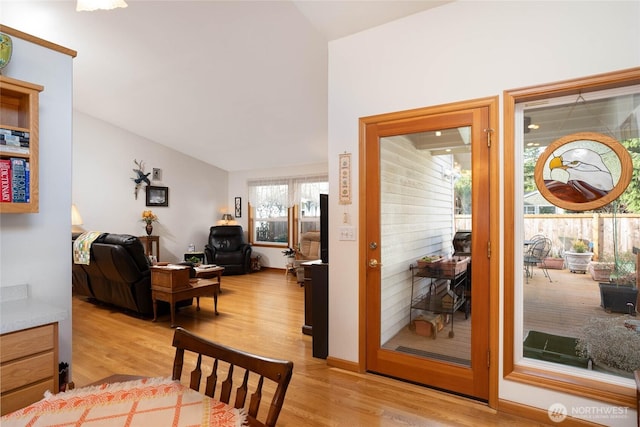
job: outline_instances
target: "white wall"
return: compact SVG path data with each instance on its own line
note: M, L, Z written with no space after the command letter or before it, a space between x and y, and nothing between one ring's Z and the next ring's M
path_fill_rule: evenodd
M27 214L0 214L0 286L29 284L30 297L45 301L68 311L68 318L59 323L59 360L71 363L71 242L70 238L72 115L72 90L73 58L69 56L12 36L13 42L13 52L11 62L3 71L3 75L44 86L44 91L39 95L39 213Z
M248 189L247 184L250 180L255 179L282 177L292 177L318 175L327 173L328 164L322 163L318 164L313 164L290 166L272 169L260 169L245 171L229 172L229 198L227 202L230 209L229 213L233 214L234 197L242 197L242 217L237 219L237 223L243 227L246 239L248 232ZM262 266L276 268L285 268L286 260L282 253L280 248L254 247L252 253L255 255L260 255L260 262Z
M329 162L330 194L336 194L338 153L353 152L353 204L350 208L353 222L357 222L358 202L358 118L365 116L503 94L505 90L640 66L640 2L553 2L523 1L517 2L461 1L452 3L332 42L329 47ZM337 241L336 227L332 226L330 232L329 323L329 353L331 357L357 362L358 358L358 246L356 242ZM562 401L567 405L594 405L590 401L500 379L500 398L546 409L554 402ZM344 208L331 198L330 224L341 223ZM614 420L620 426L626 420ZM635 421L629 416L627 422Z
M209 229L221 217L220 210L227 210L227 172L148 140L85 114L74 111L73 175L73 200L82 215L85 230L130 234L138 236L145 235L144 223L140 221L142 210L151 209L160 219L154 226L153 235L160 235L160 260L171 262L181 261L190 243L194 243L197 251L202 251L208 239ZM169 207L147 207L144 186L138 191L137 201L134 195L133 169L137 169L133 159L144 161L145 172L151 172L153 168L160 168L162 172L161 181L151 181L152 185L169 187Z

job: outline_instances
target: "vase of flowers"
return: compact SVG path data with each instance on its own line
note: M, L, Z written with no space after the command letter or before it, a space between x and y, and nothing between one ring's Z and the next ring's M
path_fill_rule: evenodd
M145 222L146 225L145 228L147 235L151 235L153 231L153 222L157 222L158 221L158 217L150 210L146 210L142 212L142 216L141 221Z

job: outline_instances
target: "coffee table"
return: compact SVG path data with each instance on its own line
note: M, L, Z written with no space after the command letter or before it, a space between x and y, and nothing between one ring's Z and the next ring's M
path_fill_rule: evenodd
M199 267L194 267L195 273L195 277L197 278L210 279L217 278L218 282L221 282L221 277L224 271L224 267L217 266L211 267L205 267L201 266ZM222 292L221 286L219 292Z
M213 296L214 300L214 311L217 316L219 313L217 307L218 298L222 273L224 270L223 266L208 270L215 270L214 279L208 279L198 278L187 286L178 289L151 285L154 316L153 321L157 321L157 301L164 301L170 304L171 327L175 327L175 302L195 297L197 301L197 306L196 310L199 311L200 307L199 301L200 297ZM213 275L214 271L208 272Z
M219 281L224 271L224 267L218 266L210 267L202 266L194 267L195 273L195 278L206 278L204 279L218 278L218 282Z

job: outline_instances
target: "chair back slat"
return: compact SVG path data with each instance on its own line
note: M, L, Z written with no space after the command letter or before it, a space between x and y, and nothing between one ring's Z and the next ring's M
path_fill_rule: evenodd
M261 402L262 392L262 388L264 377L260 377L260 379L255 391L251 396L248 412L250 415L255 417L255 414L257 414Z
M221 345L197 336L181 328L177 328L174 334L173 345L176 349L172 379L181 380L185 351L197 354L196 370L192 371L190 380L192 389L198 390L203 371L208 371L206 359L202 367L203 356L212 359L211 374L206 378L205 394L222 402L229 404L233 391L233 374L235 366L244 369L242 384L235 390L234 407L246 409L249 426L275 426L278 417L284 402L284 398L293 372L293 363L289 361L267 358ZM260 403L266 378L273 385L274 391L268 408L260 412ZM227 375L220 385L220 396L214 396L218 381L218 361L224 362L228 367ZM266 413L265 421L258 421L258 415ZM245 408L248 394L250 396L249 407ZM272 387L270 384L268 389L271 394ZM197 381L196 388L192 385Z
M196 367L191 373L190 378L190 388L194 390L199 391L200 387L200 383L202 375L201 367L201 363L202 359L200 354L198 357Z
M210 396L208 397L213 397L215 393L217 381L217 368L218 360L216 359L213 366L211 375L208 376L206 382L205 395Z
M230 365L229 368L227 378L222 382L221 395L220 400L226 403L230 403L230 398L233 387L233 375L234 365Z
M174 359L172 378L175 379L179 379L181 376L182 369L183 365L184 349L180 348L177 348L176 351Z
M249 374L249 370L245 370L243 381L240 387L237 388L236 392L235 407L240 408L244 407L246 399L248 387Z

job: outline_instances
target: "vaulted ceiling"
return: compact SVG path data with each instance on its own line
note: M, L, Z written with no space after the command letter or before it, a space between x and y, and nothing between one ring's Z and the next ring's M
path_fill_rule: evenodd
M448 1L241 1L163 1L127 0L129 7L110 11L75 12L75 1L0 0L1 20L6 25L77 51L74 61L74 109L152 141L169 147L228 171L281 167L327 162L327 62L328 42L411 14L442 5Z

